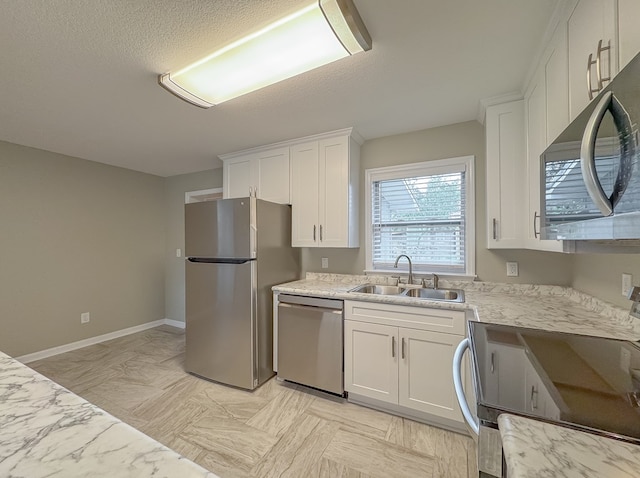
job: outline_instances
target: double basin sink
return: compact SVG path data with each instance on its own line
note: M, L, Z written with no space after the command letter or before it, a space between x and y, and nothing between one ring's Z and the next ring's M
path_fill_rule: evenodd
M464 291L457 289L439 289L391 286L385 285L381 285L365 284L350 290L350 292L378 295L383 295L404 297L417 298L429 300L453 302L464 302Z

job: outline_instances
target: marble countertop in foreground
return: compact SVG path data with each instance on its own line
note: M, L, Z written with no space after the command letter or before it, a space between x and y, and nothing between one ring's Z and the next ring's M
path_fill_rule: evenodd
M558 477L563 478L601 478L605 477L628 478L637 478L640 474L640 447L628 443L542 422L508 414L501 414L498 420L503 443L503 448L510 478Z
M200 477L217 478L215 475L119 420L17 361L0 352L0 476L39 478L52 476L69 477L136 477Z
M634 319L627 311L567 287L539 285L441 281L441 288L457 288L465 290L465 303L455 303L404 297L367 294L349 292L358 285L368 283L384 284L390 278L381 276L360 276L308 273L306 279L273 286L275 292L354 300L360 300L392 304L442 308L471 311L476 320L500 324L629 340L640 340L640 320Z

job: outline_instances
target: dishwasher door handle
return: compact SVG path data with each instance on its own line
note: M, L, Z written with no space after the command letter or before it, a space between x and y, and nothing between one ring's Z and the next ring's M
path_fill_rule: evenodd
M331 313L337 315L342 316L342 310L338 309L331 308L325 307L309 306L295 304L283 303L278 303L278 307L285 308L298 309L307 310L311 307L315 310L322 311L326 313Z

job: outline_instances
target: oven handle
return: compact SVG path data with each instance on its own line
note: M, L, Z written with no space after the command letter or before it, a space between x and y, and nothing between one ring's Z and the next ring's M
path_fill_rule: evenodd
M472 431L477 435L479 434L479 424L477 418L473 416L472 412L469 408L465 395L461 377L462 361L465 352L469 347L469 339L466 338L460 342L455 351L453 361L453 378L455 391L457 399L465 420Z

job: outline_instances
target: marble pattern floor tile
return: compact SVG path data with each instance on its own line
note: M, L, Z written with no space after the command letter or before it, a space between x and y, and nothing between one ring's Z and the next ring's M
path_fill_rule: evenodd
M310 478L437 477L468 478L477 476L475 443L470 438L350 403L342 399L301 386L275 379L270 380L254 391L246 391L201 379L184 372L184 331L167 325L156 328L31 363L31 367L202 466L225 478L301 477Z
M197 421L188 425L178 436L184 440L201 447L217 462L230 467L237 468L243 472L248 473L277 442L277 438L267 433L247 425L237 420L226 418L222 418L206 414L199 417Z
M434 468L434 458L382 440L372 438L343 430L339 430L325 451L324 456L338 463L344 463L350 468L374 477L392 477L396 478L425 476L432 477Z
M321 460L323 453L339 429L338 423L326 421L314 416L302 413L291 425L291 431L282 436L276 444L252 470L253 476L268 478L285 477L296 478L302 476L320 476Z
M293 422L314 402L315 398L311 395L295 389L283 391L274 398L263 408L247 421L248 425L264 431L274 436L281 436L289 430Z
M320 467L319 478L370 478L371 476L349 467L345 465L323 457L320 463Z

